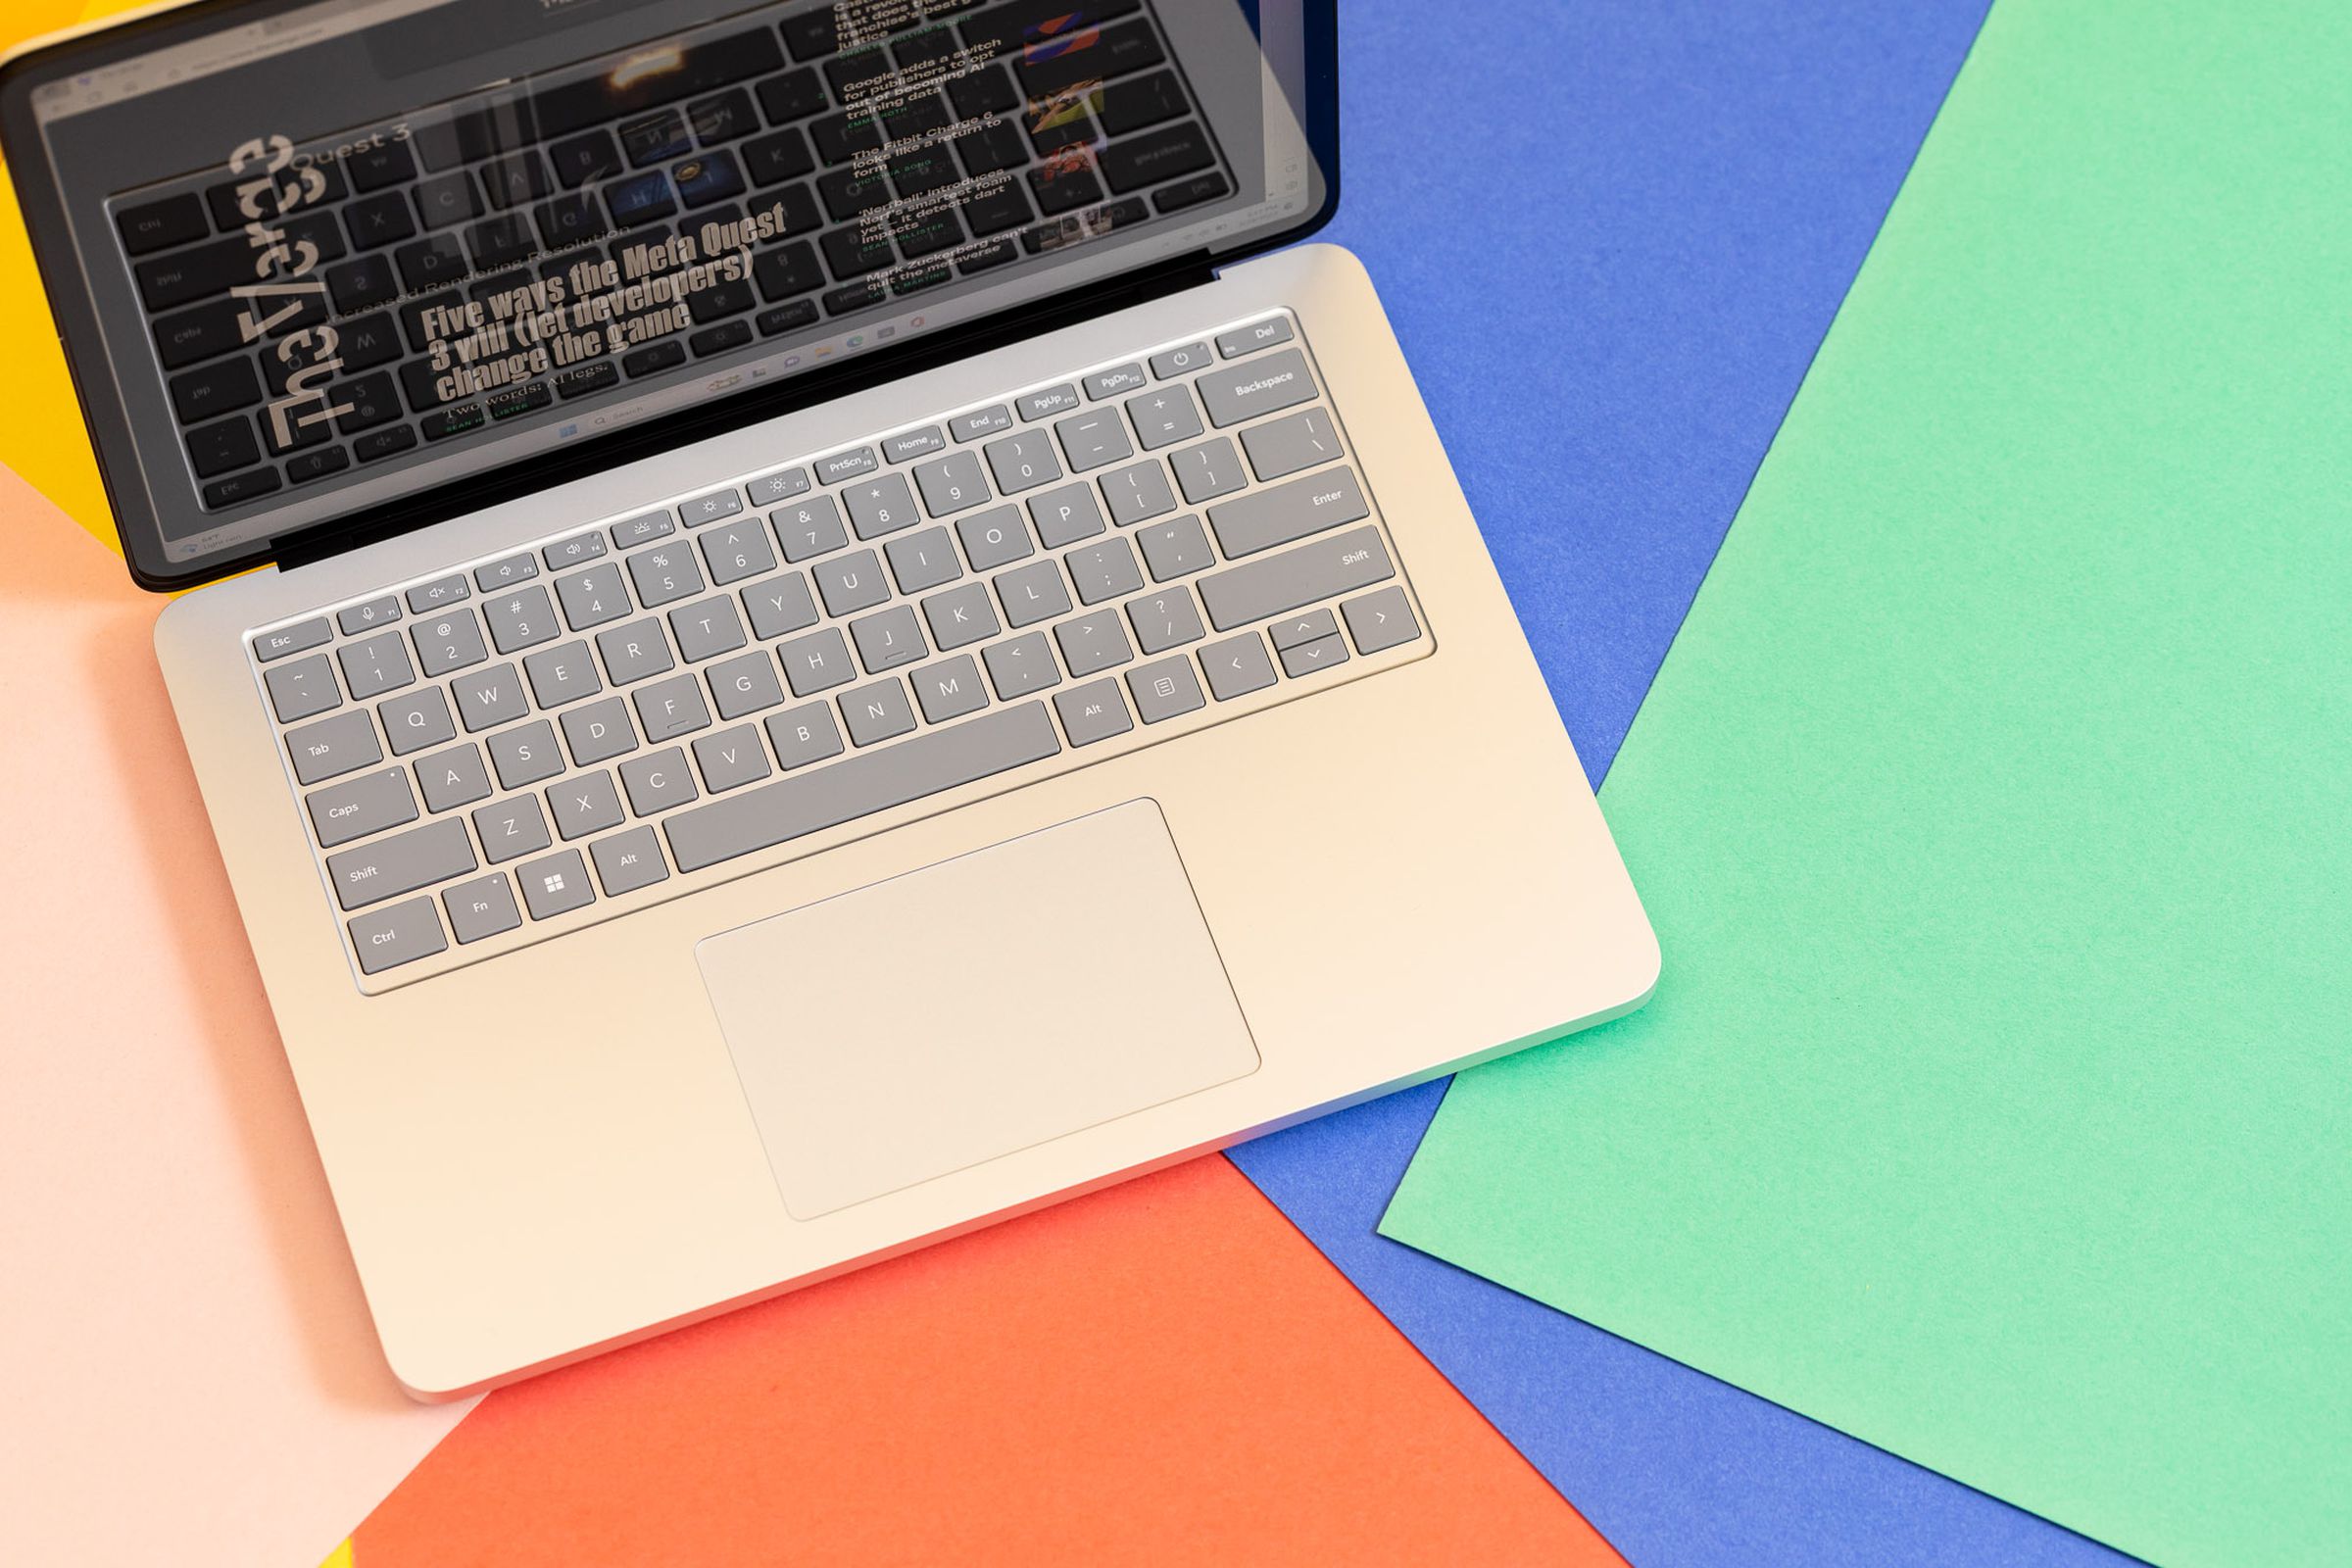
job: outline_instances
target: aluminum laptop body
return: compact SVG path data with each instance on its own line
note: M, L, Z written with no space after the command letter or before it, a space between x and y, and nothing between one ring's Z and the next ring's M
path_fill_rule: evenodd
M1328 0L682 3L678 0L310 5L214 0L38 46L0 67L0 127L134 577L172 590L155 645L388 1362L416 1397L451 1397L571 1360L1626 1012L1650 994L1658 949L1370 283L1351 255L1301 239L1337 201L1334 15Z

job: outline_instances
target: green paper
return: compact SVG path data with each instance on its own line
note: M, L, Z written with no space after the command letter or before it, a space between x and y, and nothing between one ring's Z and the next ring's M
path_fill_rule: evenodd
M2352 1562L2352 11L2339 4L1997 2L1608 777L1602 800L1666 952L1647 1010L1600 1030L1468 1073L1454 1085L1384 1220L1384 1233L2123 1549L2171 1565Z

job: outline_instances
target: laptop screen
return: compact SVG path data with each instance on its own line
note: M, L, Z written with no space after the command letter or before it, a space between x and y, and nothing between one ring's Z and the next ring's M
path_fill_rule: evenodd
M9 69L4 105L11 161L133 565L157 583L209 577L317 525L466 497L467 482L732 397L821 381L852 360L892 359L1056 296L1180 258L1236 256L1313 225L1331 202L1328 0L334 0L331 4L210 3L30 56Z

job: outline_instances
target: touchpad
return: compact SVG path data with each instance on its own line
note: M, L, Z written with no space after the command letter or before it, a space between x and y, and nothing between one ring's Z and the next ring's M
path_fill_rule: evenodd
M1158 806L1139 800L708 938L697 945L699 962L789 1213L808 1219L1250 1074L1260 1060Z

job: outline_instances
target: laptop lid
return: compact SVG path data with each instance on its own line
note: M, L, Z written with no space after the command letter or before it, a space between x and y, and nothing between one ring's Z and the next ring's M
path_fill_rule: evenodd
M206 0L23 52L0 67L0 134L134 578L151 587L184 587L261 563L326 553L1061 322L1302 235L1323 222L1337 196L1334 0Z

